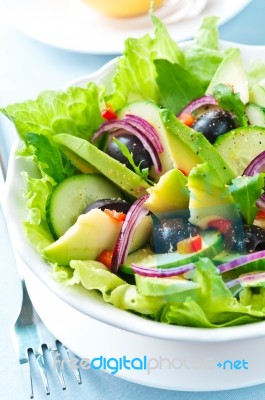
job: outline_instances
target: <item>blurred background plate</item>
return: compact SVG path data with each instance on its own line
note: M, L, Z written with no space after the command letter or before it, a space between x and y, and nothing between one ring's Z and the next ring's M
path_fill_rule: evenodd
M123 51L125 37L138 37L152 30L150 20L146 16L122 19L110 18L101 14L77 0L0 0L0 14L17 29L27 35L43 43L67 50L84 53L105 54L117 54ZM193 7L193 12L172 12L170 16L168 12L174 0L165 0L164 6L157 10L157 14L166 23L172 37L177 41L182 41L193 37L205 15L214 15L220 17L220 24L224 23L238 13L249 4L251 0L238 0L234 1L228 0L191 0Z

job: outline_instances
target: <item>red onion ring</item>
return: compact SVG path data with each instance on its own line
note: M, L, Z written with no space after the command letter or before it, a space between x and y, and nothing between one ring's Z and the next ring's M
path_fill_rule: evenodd
M95 133L92 138L92 142L96 140L102 135L107 132L116 137L121 134L121 130L127 133L136 137L140 140L144 147L149 153L153 163L156 173L160 173L162 169L161 163L158 152L159 153L163 152L163 147L159 140L158 136L154 128L146 121L141 118L136 116L129 115L120 120L116 119L104 122Z
M249 176L253 176L259 173L264 172L265 172L265 151L263 151L255 157L245 169L242 175ZM265 193L261 195L261 197L257 200L256 204L258 208L264 211L265 211Z
M122 227L116 242L113 252L111 267L111 271L116 274L120 266L125 260L127 257L132 240L137 226L141 219L149 213L149 210L148 210L142 206L146 201L150 195L145 195L134 202L130 208L123 223Z
M218 103L214 96L210 95L206 95L194 100L187 105L177 116L178 118L182 116L181 115L185 113L190 114L200 107L208 105L218 105Z
M144 267L140 266L136 264L132 264L132 270L137 274L142 276L151 277L169 277L183 275L185 276L188 272L192 271L195 269L195 265L192 263L186 265L178 267L166 269L160 269Z
M220 273L224 273L241 266L260 259L264 259L265 257L265 250L261 250L261 251L245 255L230 261L226 263L222 264L217 267L219 269Z
M261 280L265 281L265 272L259 272L261 273L256 272L258 273L252 273L245 275L240 276L237 278L226 283L227 288L231 288L240 284L241 285L242 283L255 282L256 280L263 279Z

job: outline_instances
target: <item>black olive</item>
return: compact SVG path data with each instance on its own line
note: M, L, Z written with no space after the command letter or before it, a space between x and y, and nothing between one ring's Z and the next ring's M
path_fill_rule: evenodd
M197 229L187 221L182 218L173 218L171 219L162 219L157 222L153 224L153 231L150 240L150 246L152 250L156 253L165 253L172 252L177 250L177 243L189 237L197 235Z
M217 138L221 135L235 128L236 126L235 120L231 113L228 112L221 109L212 109L207 111L199 116L195 121L192 127L195 130L204 134L204 136L211 142L209 143L214 143Z
M153 164L152 160L149 153L144 147L142 143L139 139L132 135L126 134L122 134L122 136L117 136L117 140L126 145L133 157L134 163L142 169L147 168L151 168ZM127 168L133 170L133 168L127 159L122 153L120 149L116 143L111 139L105 151L108 155L117 160L123 164L125 164Z
M244 228L244 240L246 248L246 249L249 253L262 250L265 250L265 230L258 226L252 225L245 225Z
M103 211L106 209L113 210L124 213L125 214L127 213L130 207L130 204L124 200L118 199L100 199L88 205L83 212L84 215L86 213L93 209L100 209Z
M234 235L234 241L233 250L242 252L246 252L251 253L262 250L265 250L265 230L258 226L245 224L244 223L243 227L235 227L235 229L238 229L238 234ZM241 229L241 234L240 232Z

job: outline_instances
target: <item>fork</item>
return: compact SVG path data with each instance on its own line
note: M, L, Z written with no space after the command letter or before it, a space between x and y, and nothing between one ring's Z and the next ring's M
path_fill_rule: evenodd
M66 388L65 382L62 370L62 355L59 347L63 346L68 362L68 364L71 368L78 383L81 384L81 376L78 366L71 363L70 352L68 348L62 345L60 341L56 339L44 324L35 310L28 294L24 279L21 279L23 296L22 301L21 310L11 332L17 354L24 378L29 381L30 391L30 398L34 398L33 387L33 378L32 380L33 371L32 362L33 362L31 354L35 357L45 389L46 395L50 394L49 384L47 374L47 368L44 357L45 348L47 349L51 356L56 374L63 390L67 389Z
M66 357L67 364L71 369L78 383L82 384L80 371L77 365L71 362L72 359L70 350L59 341L54 336L48 329L43 322L36 311L30 299L25 283L24 278L20 275L22 288L22 300L21 309L13 327L11 329L11 334L24 379L28 382L30 398L34 398L33 383L33 362L35 357L42 380L46 394L50 395L50 390L47 372L49 364L45 362L44 354L47 349L53 361L53 366L63 391L66 387L62 369L62 349ZM0 147L0 184L3 185L6 177L6 170L2 153ZM15 258L16 253L14 252Z

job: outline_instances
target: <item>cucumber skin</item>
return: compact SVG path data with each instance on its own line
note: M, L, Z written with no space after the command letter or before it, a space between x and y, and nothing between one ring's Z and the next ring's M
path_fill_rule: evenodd
M99 199L106 198L122 198L120 190L111 182L107 180L104 176L97 174L82 174L78 175L74 175L64 180L55 187L48 200L46 210L46 218L51 232L55 238L58 238L64 234L68 228L75 223L77 218L83 211L87 205ZM103 185L106 185L106 190L98 191L98 195L95 195L97 189ZM69 203L71 204L77 197L76 208L70 208ZM84 190L79 190L86 185L85 189L89 187L89 182L91 191L90 193ZM64 219L63 212L64 206L66 204L66 216ZM64 198L63 193L66 197L69 192L69 202ZM78 186L78 192L75 191ZM89 197L90 201L87 201Z

